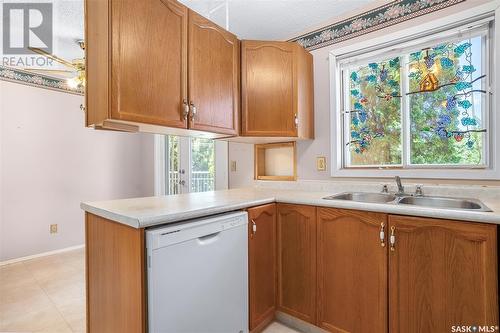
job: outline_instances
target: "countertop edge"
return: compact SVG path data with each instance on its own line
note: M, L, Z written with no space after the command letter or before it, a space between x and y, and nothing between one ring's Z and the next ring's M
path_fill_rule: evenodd
M234 204L217 206L202 208L185 212L141 218L134 218L121 214L116 213L90 205L84 202L80 204L81 209L89 213L138 229L156 226L164 224L179 222L191 219L209 216L242 209L277 202L274 197L251 200Z
M334 200L331 201L320 198L292 198L288 195L273 194L268 197L244 200L235 203L215 205L181 212L171 213L164 213L156 216L134 217L129 216L98 207L88 203L83 202L79 205L84 211L137 229L184 221L191 219L204 217L271 203L297 204L329 208L348 209L389 214L422 217L428 217L441 219L456 220L475 223L481 223L500 224L500 215L497 213L442 209L403 205L368 203Z

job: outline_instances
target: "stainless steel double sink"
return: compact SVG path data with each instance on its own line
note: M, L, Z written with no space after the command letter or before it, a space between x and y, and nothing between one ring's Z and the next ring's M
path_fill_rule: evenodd
M431 196L424 196L398 195L387 193L352 192L346 192L322 198L326 200L339 200L359 202L370 203L383 203L390 204L419 206L424 207L445 209L460 210L487 212L491 212L492 210L479 200L466 198L437 197Z

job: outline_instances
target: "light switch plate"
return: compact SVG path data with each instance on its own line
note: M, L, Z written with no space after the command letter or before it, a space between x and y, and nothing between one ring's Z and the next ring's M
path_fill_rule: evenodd
M326 171L326 157L317 157L316 162L316 166L318 171Z
M56 224L51 224L50 227L50 234L56 234L58 231L58 225Z
M230 166L231 173L232 172L236 172L236 161L231 161Z

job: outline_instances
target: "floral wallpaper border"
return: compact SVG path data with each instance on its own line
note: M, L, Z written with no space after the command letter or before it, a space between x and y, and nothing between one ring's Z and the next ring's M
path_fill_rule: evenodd
M467 0L397 0L390 3L345 20L292 39L289 41L296 41L308 50L313 50L334 44L374 31L406 21L465 1Z
M18 69L14 69L9 67L1 66L0 64L0 80L8 81L37 87L42 88L54 90L73 94L82 95L85 93L82 89L74 89L69 87L64 79L56 78L31 72Z

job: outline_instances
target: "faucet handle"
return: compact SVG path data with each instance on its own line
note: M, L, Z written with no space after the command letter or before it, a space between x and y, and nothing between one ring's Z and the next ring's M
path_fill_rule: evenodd
M388 186L387 184L383 184L383 186L381 192L382 193L386 193L390 192L388 190Z
M420 197L418 196L422 196L424 195L423 190L423 186L422 184L418 184L416 185L415 196Z

